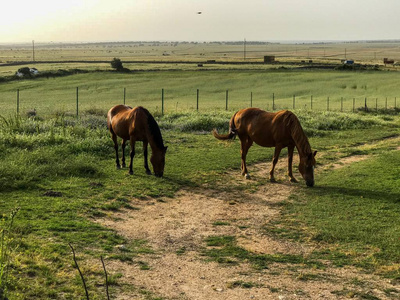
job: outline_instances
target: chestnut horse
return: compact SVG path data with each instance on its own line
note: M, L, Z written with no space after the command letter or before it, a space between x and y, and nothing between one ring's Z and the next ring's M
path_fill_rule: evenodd
M143 141L144 162L144 166L148 175L152 174L148 166L147 157L148 154L147 147L149 143L152 150L152 154L150 160L153 166L154 174L158 177L162 177L163 175L165 163L165 156L167 148L164 146L162 136L158 124L148 110L140 106L133 108L123 105L118 105L113 107L108 111L107 118L107 124L112 136L113 141L116 154L116 165L118 169L121 168L118 155L118 149L117 136L122 138L122 167L126 167L125 160L125 149L126 143L129 139L131 151L130 155L129 174L133 174L132 164L135 153L135 145L136 141Z
M299 170L306 183L310 187L314 185L314 169L316 162L314 157L317 151L312 152L309 142L303 130L297 117L292 112L285 110L274 113L264 111L257 108L247 108L239 111L234 114L230 121L230 128L229 133L225 135L220 135L214 128L213 134L217 139L222 140L233 139L237 134L241 142L241 172L246 178L250 178L246 166L246 155L253 142L264 147L275 147L272 167L270 171L270 181L275 183L274 172L281 150L286 147L288 148L288 175L291 182L297 182L292 173L292 165L294 148L296 147L300 157Z

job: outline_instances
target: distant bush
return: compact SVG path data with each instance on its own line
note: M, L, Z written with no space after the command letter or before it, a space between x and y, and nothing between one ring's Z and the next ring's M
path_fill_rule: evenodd
M124 68L122 63L120 59L118 58L114 58L111 62L111 67L114 69L116 69L116 71L121 72L129 72L131 71L127 68Z

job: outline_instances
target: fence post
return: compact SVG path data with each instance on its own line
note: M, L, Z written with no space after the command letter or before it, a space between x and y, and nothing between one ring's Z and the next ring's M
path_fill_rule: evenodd
M341 112L343 112L343 97L341 97Z
M199 109L199 89L197 89L197 97L196 108L198 112Z
M19 89L17 89L17 114L19 114Z
M353 98L353 114L355 111L355 98Z
M164 89L162 89L162 115L164 115Z
M80 88L76 87L76 115L78 119L79 116L79 89Z
M250 107L252 107L253 98L253 94L251 91L251 93L250 97L251 95L250 100Z
M226 110L228 110L228 90L226 90Z
M293 95L293 109L295 109L295 95Z
M329 111L329 96L327 99L327 111Z
M395 97L394 106L395 110L397 108L396 105L396 101L397 99L396 98L398 97Z
M311 97L310 108L312 111L313 98L312 94Z
M387 98L386 96L385 106L385 110L387 110Z
M272 109L274 112L275 108L275 102L274 104L275 99L274 92L272 95Z
M376 111L378 111L378 98L376 98Z
M365 106L364 107L366 113L368 109L367 106L367 99L365 96Z
M124 88L124 101L123 103L125 106L126 102L126 88Z

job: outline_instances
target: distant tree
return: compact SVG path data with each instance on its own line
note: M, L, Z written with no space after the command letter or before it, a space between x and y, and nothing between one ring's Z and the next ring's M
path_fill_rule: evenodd
M119 58L114 58L111 62L111 67L115 69L117 70L115 71L122 71L124 69L121 61Z

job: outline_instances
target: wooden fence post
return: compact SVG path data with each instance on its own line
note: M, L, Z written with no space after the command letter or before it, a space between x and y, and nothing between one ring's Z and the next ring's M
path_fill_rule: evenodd
M341 97L341 112L343 112L343 97Z
M124 88L124 101L123 103L125 106L126 102L126 88Z
M311 95L310 109L312 110L313 106L312 108L313 102L313 96Z
M250 107L252 107L253 98L253 94L251 91L250 100Z
M355 98L353 98L353 114L355 111Z
M274 112L275 108L275 102L274 104L275 100L275 96L273 92L272 97L272 109Z
M19 89L17 89L17 114L19 114L19 104L20 100Z
M228 90L226 90L226 110L228 110Z
M293 95L293 109L295 109L295 95Z
M196 109L198 112L199 108L199 89L197 89L197 96Z
M79 89L80 88L76 87L76 115L78 119L79 116Z
M327 111L329 111L329 96L327 99Z
M164 89L162 89L162 115L164 115Z

